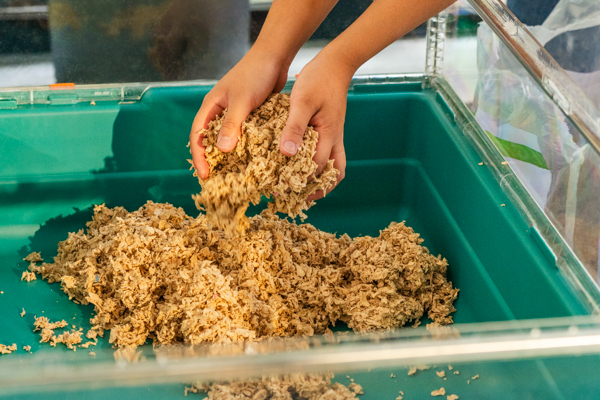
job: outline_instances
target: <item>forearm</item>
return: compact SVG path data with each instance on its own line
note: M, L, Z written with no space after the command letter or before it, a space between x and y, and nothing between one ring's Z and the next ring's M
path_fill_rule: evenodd
M274 0L262 29L253 47L254 50L269 54L277 58L288 67L299 50L315 31L339 0Z
M322 53L330 55L347 65L349 70L354 72L363 64L386 47L453 3L456 0L375 0L371 6L345 31L327 46L323 49Z

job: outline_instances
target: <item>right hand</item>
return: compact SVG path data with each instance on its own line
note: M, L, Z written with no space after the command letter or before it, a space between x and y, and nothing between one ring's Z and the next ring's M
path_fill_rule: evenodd
M289 66L271 54L266 54L258 50L251 49L234 68L229 71L214 87L205 97L193 123L190 135L190 147L194 165L201 180L209 177L209 166L205 158L205 149L202 144L203 136L200 131L208 128L208 123L227 108L228 110L218 137L217 146L222 152L228 152L234 149L241 133L241 126L253 109L259 107L271 93L281 92L286 83Z

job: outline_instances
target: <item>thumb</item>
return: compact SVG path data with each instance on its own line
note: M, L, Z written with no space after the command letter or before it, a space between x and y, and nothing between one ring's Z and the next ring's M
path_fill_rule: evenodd
M217 144L218 149L224 152L228 152L234 149L241 133L241 126L251 112L251 107L242 107L239 105L234 104L229 108L221 125L220 131L218 135Z
M303 143L303 137L307 127L313 115L313 113L308 106L302 103L290 104L290 113L283 130L280 142L280 149L281 153L287 156L294 156Z

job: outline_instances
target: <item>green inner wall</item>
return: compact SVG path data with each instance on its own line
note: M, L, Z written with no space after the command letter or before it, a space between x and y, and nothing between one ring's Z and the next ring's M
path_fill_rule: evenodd
M568 316L587 313L537 242L486 166L479 166L480 159L437 100L435 93L410 85L358 87L349 93L345 135L348 164L346 178L340 186L308 212L308 222L326 231L356 235L376 235L392 221L405 221L424 237L424 244L435 254L441 254L449 260L449 278L460 290L454 321L462 323ZM91 215L91 205L102 203L134 210L149 200L176 204L192 215L198 214L189 195L200 189L189 170L187 144L190 125L209 87L205 87L151 88L140 102L131 104L65 105L25 107L14 110L0 110L0 291L0 344L18 343L19 353L0 357L0 370L4 358L23 356L22 345L31 345L35 354L68 351L37 343L38 335L31 332L34 314L65 320L86 329L92 308L71 303L57 285L38 280L30 283L20 282L21 274L28 264L20 260L31 251L40 251L48 262L56 253L57 243L67 237L67 233L84 228ZM443 381L430 371L408 379L405 371L394 371L397 381L386 371L352 374L365 389L364 399L397 398L399 389L428 399L430 391L459 380L455 375ZM505 363L463 366L468 373L510 378L514 375L528 374L544 398L559 398L572 389L565 380L552 378L560 369L548 369L542 361L521 361L519 371ZM100 390L85 394L86 398L114 396L149 399L181 396L183 384L137 388ZM516 398L518 386L482 379L462 388L461 398ZM46 398L80 398L82 392L44 394ZM23 307L28 312L23 319L18 315ZM337 376L341 382L348 383L344 375ZM105 339L99 347L110 348ZM466 385L466 374L459 384Z

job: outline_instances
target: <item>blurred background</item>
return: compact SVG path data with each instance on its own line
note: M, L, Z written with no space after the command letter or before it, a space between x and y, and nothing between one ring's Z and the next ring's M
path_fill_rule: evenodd
M273 0L132 0L125 2L117 0L0 0L0 87L30 86L69 82L80 84L95 83L169 81L220 78L244 55L258 35ZM365 64L358 72L367 74L423 72L425 61L425 23ZM340 0L329 16L298 54L290 70L290 76L294 76L327 44L355 20L370 4L372 0ZM475 44L475 31L479 20L467 5L456 5L460 12L461 28L471 32L466 39ZM467 55L474 66L476 54Z

